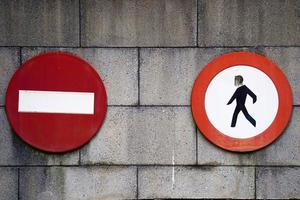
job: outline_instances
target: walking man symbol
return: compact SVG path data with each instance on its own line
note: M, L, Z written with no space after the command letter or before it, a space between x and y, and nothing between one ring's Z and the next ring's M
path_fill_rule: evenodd
M256 95L245 85L243 85L243 77L240 75L236 76L235 77L235 81L234 85L238 87L232 96L227 104L227 105L231 104L236 98L236 107L233 114L231 125L231 127L235 127L236 125L237 118L240 111L242 111L247 120L255 127L256 127L256 123L255 119L252 118L248 112L245 106L245 102L247 97L247 94L251 96L253 100L253 103L255 103L257 99Z

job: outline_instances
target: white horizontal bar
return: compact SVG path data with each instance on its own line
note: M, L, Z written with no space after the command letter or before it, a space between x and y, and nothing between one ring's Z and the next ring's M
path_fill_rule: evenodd
M94 93L86 92L73 92L51 91L46 91L24 90L19 90L19 94L18 111L21 112L26 112L49 113L60 113L81 114L94 114Z

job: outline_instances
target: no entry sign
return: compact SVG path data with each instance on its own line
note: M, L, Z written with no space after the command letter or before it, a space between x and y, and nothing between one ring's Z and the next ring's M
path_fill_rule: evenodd
M201 71L196 80L192 92L191 103L193 116L198 127L203 135L213 143L226 150L243 152L256 150L266 146L275 140L283 131L288 123L292 109L292 94L290 86L287 79L281 70L273 63L265 57L254 53L246 52L235 52L225 54L213 60Z
M22 65L13 76L9 84L6 95L6 112L10 123L16 133L26 142L38 149L50 152L63 152L75 149L88 142L99 130L104 120L107 107L107 101L106 92L102 81L96 71L86 62L78 57L68 53L58 52L52 52L39 55L29 60Z

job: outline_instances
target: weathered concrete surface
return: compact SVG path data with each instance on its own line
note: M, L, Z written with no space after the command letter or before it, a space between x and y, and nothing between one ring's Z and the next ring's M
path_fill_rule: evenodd
M80 200L103 199L136 199L136 176L136 167L81 167L83 168L75 167L58 167L42 168L37 167L33 168L22 168L20 172L20 200L61 200L65 199Z
M9 81L13 74L17 69L19 65L19 48L0 48L0 105L4 105L5 103L5 97L6 91Z
M117 0L118 1L102 0L98 1L94 0L89 0L85 1L82 1L82 44L85 46L187 46L196 45L196 31L197 21L196 0L187 1L181 0L137 0L131 1L127 0L123 1Z
M300 48L294 46L300 46L300 0L192 0L188 1L182 0L80 0L52 1L44 0L14 1L2 0L0 7L0 46L9 46L14 45L22 47L22 62L41 52L63 50L80 56L92 65L102 77L108 96L108 112L103 127L92 141L79 150L65 154L47 154L32 148L26 144L14 134L8 124L3 107L5 92L9 80L19 65L19 48L0 47L0 108L0 162L0 199L18 200L18 165L21 169L19 199L58 200L132 199L141 198L187 198L221 198L244 199L257 197L267 199L300 198L300 138L299 134L300 108L294 107L290 124L281 137L269 146L256 152L246 153L232 153L221 149L212 144L196 131L189 106L192 87L197 76L203 67L210 61L223 53L242 50L256 52L268 57L284 71L290 81L293 92L294 105L300 105ZM199 45L207 48L170 48L178 46L195 46ZM142 47L140 48L114 48L114 47ZM220 48L227 46L237 46L233 48ZM197 23L197 1L199 14ZM24 46L34 46L39 48L28 48ZM256 47L258 46L279 46L277 47ZM80 41L84 47L78 48ZM138 60L138 50L140 50L140 60ZM138 105L139 96L142 107ZM213 167L200 166L209 165Z
M283 71L289 80L293 93L293 100L294 105L300 105L300 71L299 73L300 67L300 48L298 47L281 48L277 47L278 48L273 48L269 47L271 48L266 48L262 49L262 54L266 56L280 67Z
M18 172L16 168L0 168L0 199L7 200L18 200Z
M103 163L118 164L196 164L196 150L195 129L189 108L155 107L136 108L132 107L125 108L113 107L109 107L106 120L98 135L86 146L82 149L81 153L82 163L87 164Z
M74 151L70 153L62 154L54 154L44 153L31 147L23 142L11 129L7 120L4 108L0 108L0 165L74 165L79 164L79 151Z
M198 74L207 63L216 56L221 53L222 49L200 49L180 48L154 49L151 48L147 49L142 49L141 52L140 86L140 96L142 105L190 105L190 96L194 82Z
M300 199L300 168L298 167L293 168L285 167L274 167L266 168L258 167L256 173L256 178L257 176L256 182L257 198L260 199Z
M252 153L240 153L232 152L224 150L207 140L198 130L197 136L198 138L198 164L201 165L250 165L254 165L254 154Z
M267 147L255 153L255 164L260 165L276 165L274 166L283 165L295 165L300 166L300 122L300 107L294 107L293 114L290 122L288 127L278 139L273 143Z
M57 0L53 0L49 1L45 0L34 0L20 1L2 0L0 6L0 22L1 26L0 33L0 45L15 46L36 46L40 45L55 46L62 45L75 46L79 45L79 0L67 0L63 1Z
M192 88L195 80L201 70L211 61L215 58L227 52L240 51L248 51L255 52L268 57L272 61L278 65L284 72L290 82L293 93L294 105L300 105L300 73L297 72L300 68L300 59L299 55L300 51L300 47L293 47L277 48L272 47L268 48L198 48L200 49L192 48L149 48L141 49L140 89L141 105L189 105Z
M83 59L90 63L99 74L104 83L106 90L108 98L108 105L133 105L137 104L138 100L138 71L137 50L135 49L124 48L120 49L112 49L90 48L74 48L70 49L62 48L22 48L22 54L23 62L30 58L43 52L54 51L66 51L74 54L79 56Z
M198 0L198 15L198 44L201 46L246 46L269 45L300 45L300 40L299 36L300 32L300 1L294 0L280 1L282 0L266 0L262 1L242 0Z
M254 198L254 168L250 167L245 167L241 168L235 167L204 167L200 168L180 167L143 167L139 169L139 198L213 198L236 198L245 199Z

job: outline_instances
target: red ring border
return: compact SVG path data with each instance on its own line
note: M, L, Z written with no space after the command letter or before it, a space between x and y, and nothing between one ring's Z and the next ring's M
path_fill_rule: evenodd
M276 138L280 136L288 124L292 111L292 91L288 80L279 67L264 56L251 52L232 52L230 53L226 53L216 58L206 65L197 77L192 90L191 101L191 108L194 119L201 132L209 141L222 148L230 151L245 152L258 150L272 143ZM274 120L268 128L258 135L250 138L240 139L227 136L214 127L209 120L205 110L205 95L208 85L219 72L235 65L247 65L258 69L262 71L271 78L277 90L279 101L278 110Z

